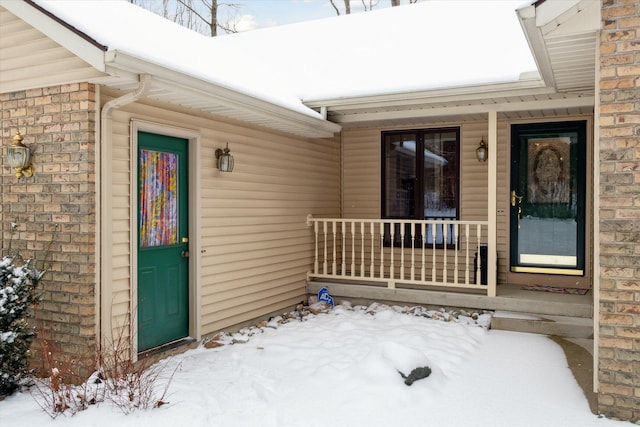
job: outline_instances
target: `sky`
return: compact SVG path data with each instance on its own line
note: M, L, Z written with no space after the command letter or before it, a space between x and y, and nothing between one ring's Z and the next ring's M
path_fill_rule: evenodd
M237 30L243 31L293 23L336 16L336 12L328 0L231 0L224 3L233 3L239 6L237 11L238 21ZM352 13L363 12L363 3L359 0L352 3ZM390 0L378 0L374 10L390 7ZM344 13L344 0L333 0L337 7ZM219 13L227 13L230 8L222 6ZM364 0L368 6L370 0ZM403 4L408 3L408 0L403 0ZM377 0L373 0L374 5Z
M218 12L220 22L227 22L229 17L233 17L238 31L245 31L282 25L337 16L329 0L218 0L219 8ZM374 5L373 11L390 7L390 0L363 0L368 8L370 4ZM352 0L351 13L363 12L364 8L362 0ZM142 3L152 7L158 7L160 0L137 0L138 3ZM342 15L344 13L344 0L333 0ZM408 4L409 0L401 0L401 4ZM236 5L238 7L229 7L228 4ZM195 0L196 4L200 1Z
M532 427L549 426L576 427L622 427L630 424L599 417L591 413L585 395L572 375L561 347L546 336L494 330L485 328L488 314L479 314L477 322L473 313L455 313L427 310L421 307L356 306L343 302L331 311L312 314L304 310L276 317L269 322L226 335L218 341L227 345L209 349L202 346L165 360L153 368L158 376L154 401L161 398L165 404L159 408L128 412L132 407L112 393L103 394L104 381L97 384L94 376L80 392L91 397L97 396L98 403L73 415L71 411L54 419L45 413L47 390L44 384L0 402L0 424L4 427L136 427L141 426L170 427L186 425L190 427L376 427L416 426ZM408 386L401 375L409 376L414 369L428 367L431 373Z

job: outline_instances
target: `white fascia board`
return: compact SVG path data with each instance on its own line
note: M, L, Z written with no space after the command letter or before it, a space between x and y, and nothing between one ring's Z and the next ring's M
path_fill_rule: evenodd
M537 10L535 6L527 6L517 10L518 17L524 32L525 36L533 54L536 64L544 82L548 86L555 88L556 85L550 60L543 35L540 29L537 25Z
M311 108L341 109L350 108L375 108L392 106L407 106L420 104L443 103L461 101L471 101L492 98L548 94L555 93L554 89L546 87L537 74L533 78L516 82L490 84L439 89L425 91L405 92L355 97L345 97L326 99L319 99L306 101L303 103Z
M333 118L337 123L346 124L369 122L377 122L386 120L403 119L424 119L432 117L479 114L485 114L491 111L495 111L499 113L506 112L535 110L558 109L577 107L593 107L595 102L595 96L582 96L574 98L564 98L552 100L540 100L517 102L508 102L489 104L482 104L467 106L461 106L443 107L427 109L414 109L394 111L353 114L349 114L342 116L339 115Z
M4 0L0 2L1 6L77 56L99 71L105 72L104 56L105 50L97 45L99 43L93 43L79 35L79 33L74 31L52 17L43 9L39 9L39 6L23 1Z
M331 137L341 130L341 126L325 120L317 113L309 108L309 113L297 111L239 91L153 63L119 51L108 51L105 61L111 71L120 69L128 73L146 73L152 75L156 85L201 99L208 99L222 106L270 120L293 123L297 126L308 129L310 135L324 137Z

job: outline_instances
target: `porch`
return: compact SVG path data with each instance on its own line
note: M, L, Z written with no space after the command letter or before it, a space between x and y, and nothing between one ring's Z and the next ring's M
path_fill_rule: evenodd
M316 218L308 216L308 225L313 228L314 244L313 270L308 273L307 292L312 296L325 286L333 297L359 303L374 301L402 305L421 305L435 308L448 307L496 311L491 328L589 339L593 334L593 297L591 291L581 295L526 290L522 285L506 284L497 285L495 270L487 269L488 265L496 265L496 254L485 248L488 226L488 221L356 219Z

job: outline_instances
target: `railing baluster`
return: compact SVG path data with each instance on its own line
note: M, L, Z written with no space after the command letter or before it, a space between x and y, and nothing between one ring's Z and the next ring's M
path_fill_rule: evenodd
M465 252L466 250L465 259L465 284L470 284L469 269L469 248L470 240L469 242L470 235L470 231L469 224L465 224Z
M328 274L327 269L327 236L328 232L327 229L328 223L327 221L323 221L323 227L324 245L324 249L323 270L323 274Z
M360 277L364 277L365 275L365 227L364 222L360 223L361 245L361 260Z
M374 252L375 238L375 231L374 224L372 221L370 224L371 247L371 254L370 273L370 277L373 278L375 273L375 256Z
M332 221L333 241L333 249L332 270L332 274L336 275L338 274L337 269L337 257L336 253L337 249L336 240L336 235L337 231L336 229L337 225L336 221Z
M458 250L459 252L459 225L457 224L451 224L453 225L453 229L454 237L453 235L455 251L454 254L454 283L459 283L458 274L459 276Z
M404 245L405 239L405 223L401 221L400 226L400 230L401 248L400 257L401 255L400 270L400 279L404 281L405 265L405 243Z
M448 238L448 228L447 223L442 222L443 238L443 282L446 284L448 281L448 264L447 266L448 258L448 252L447 248Z
M481 283L481 264L482 264L480 248L481 236L481 227L479 224L476 226L477 230L477 252L476 275L476 279L475 284L478 285Z
M422 256L421 263L421 281L425 282L426 270L426 262L425 258L426 248L426 240L427 242L426 233L426 224L422 222L421 227L421 236L422 240L421 245L421 252Z
M384 279L384 224L382 221L380 224L380 252L381 256L380 261L380 279Z
M395 227L393 223L391 223L390 226L390 236L391 240L390 249L390 268L389 277L390 281L393 281L395 277L395 267L394 263L395 259L394 243L395 239Z
M351 223L351 243L352 247L351 256L351 277L355 276L356 271L355 254L355 223L353 220Z
M436 267L437 269L436 250L436 227L434 223L431 223L432 245L432 282L436 282L437 278Z
M411 268L410 277L412 281L415 280L415 229L416 225L415 223L411 223Z
M347 268L345 256L345 252L347 249L346 241L347 235L345 223L343 220L340 224L340 234L342 237L342 260L340 273L344 276L346 276Z

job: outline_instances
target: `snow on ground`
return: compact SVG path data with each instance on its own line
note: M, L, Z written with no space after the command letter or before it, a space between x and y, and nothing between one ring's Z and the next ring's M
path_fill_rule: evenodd
M155 426L254 426L267 427L364 426L368 427L411 426L536 426L620 426L629 424L597 417L590 412L587 401L568 368L562 349L545 336L490 330L477 326L487 319L482 315L477 322L464 315L456 322L446 322L425 318L425 311L414 311L418 316L401 313L399 309L382 305L352 307L345 303L326 313L313 314L281 324L276 321L226 337L243 343L208 349L203 346L163 361L167 378L176 369L169 388L168 404L157 409L140 410L125 416L118 407L105 402L72 416L60 416L53 420L41 410L29 393L20 393L0 402L0 424L4 427L39 426ZM414 367L431 367L432 375L407 386L398 371L408 374Z

